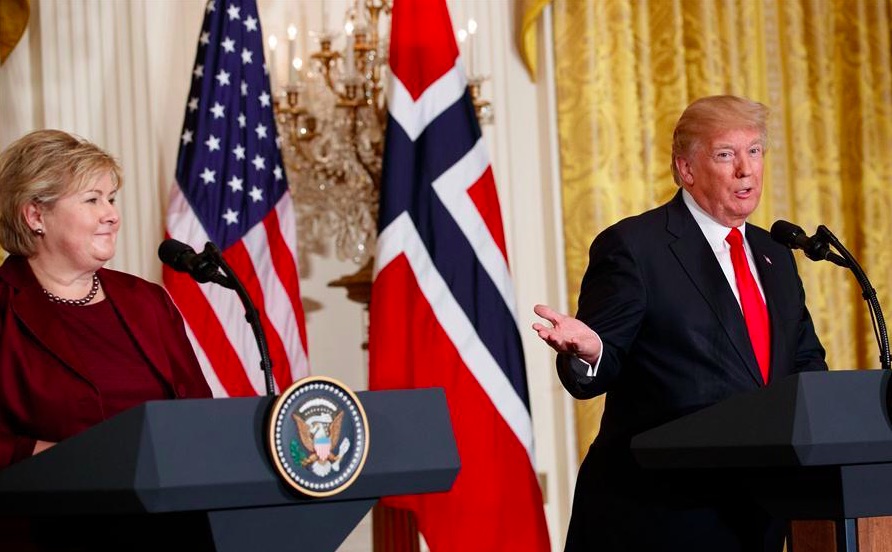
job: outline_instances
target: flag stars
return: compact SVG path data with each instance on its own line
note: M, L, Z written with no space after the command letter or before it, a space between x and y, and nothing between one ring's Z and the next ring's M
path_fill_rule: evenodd
M209 0L206 5L206 12L209 13L215 11L215 1L213 0Z
M208 32L202 32L199 41L201 45L208 45L209 43L210 33Z
M258 202L263 200L263 191L255 185L249 192L249 195L254 203Z
M240 86L241 90L241 95L243 96L247 96L248 90L248 84L243 79Z
M187 105L190 112L193 112L198 109L199 103L199 98L197 97L191 97Z
M230 84L230 73L227 72L221 69L215 77L221 87Z
M256 31L258 30L257 26L258 20L251 15L249 15L243 23L245 27L248 32L252 31Z
M200 65L196 65L195 69L193 71L194 78L202 78L203 76L203 69L204 69L203 65L199 64Z
M263 91L263 92L259 97L260 102L262 107L269 107L270 105L270 95L265 91Z
M220 150L220 139L212 135L211 134L205 142L208 148L211 152L218 150Z
M276 166L273 172L275 177L276 182L277 181L281 180L283 176L283 172L281 166L277 165Z
M258 139L268 138L267 137L267 127L262 124L258 124L255 130Z
M225 115L225 107L221 104L219 102L215 102L214 106L210 110L213 115L215 119L223 118Z
M228 15L230 20L235 20L240 19L240 7L234 6L230 6L227 10Z
M206 167L200 176L206 186L215 182L215 171L211 170Z
M257 153L251 161L257 171L265 169L265 159L258 154Z
M182 139L182 145L186 145L192 142L193 140L193 131L188 129L183 132L181 139Z
M240 144L239 144L232 150L237 160L243 160L246 158L245 153L245 148Z
M227 225L238 224L238 211L234 211L232 208L227 208L226 212L221 216L226 222Z
M238 122L240 128L245 128L246 126L246 118L244 114L242 113L241 112L237 118Z
M235 53L235 42L231 38L227 36L220 44L227 53Z
M242 64L251 64L253 60L253 52L247 49L248 48L243 48L241 54Z
M227 184L232 190L233 193L243 191L243 179L238 178L237 176L233 175L229 182Z

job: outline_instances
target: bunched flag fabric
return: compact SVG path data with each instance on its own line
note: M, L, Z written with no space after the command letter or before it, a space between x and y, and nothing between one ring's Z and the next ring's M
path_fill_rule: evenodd
M438 386L445 390L462 466L452 490L446 493L389 499L390 505L414 510L420 529L433 552L464 550L549 550L541 493L533 469L532 428L523 356L496 187L481 132L475 116L445 0L396 0L393 5L390 62L392 75L388 95L388 112L378 238L370 312L370 389L412 388Z
M269 346L276 386L280 390L308 373L306 336L296 260L296 230L295 217L279 148L257 8L254 0L210 0L206 6L179 145L175 184L172 189L166 224L167 235L200 250L207 241L214 241L245 286L258 309ZM164 283L184 317L195 351L215 396L247 396L265 393L264 378L260 368L260 355L237 294L214 284L196 284L189 276L164 267Z

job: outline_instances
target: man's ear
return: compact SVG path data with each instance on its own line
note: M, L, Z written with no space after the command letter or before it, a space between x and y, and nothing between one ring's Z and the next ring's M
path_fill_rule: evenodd
M689 162L685 157L677 156L674 161L679 175L684 183L688 185L693 184L694 180L691 164Z
M33 232L39 229L44 230L44 216L43 218L44 211L42 206L35 202L30 202L23 207L23 214L26 222Z

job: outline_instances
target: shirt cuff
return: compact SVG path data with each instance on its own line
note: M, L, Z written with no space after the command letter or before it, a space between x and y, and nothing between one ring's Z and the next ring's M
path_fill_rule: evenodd
M594 365L593 365L582 359L574 355L574 359L580 364L579 368L583 368L585 371L584 376L587 377L592 378L596 377L601 360L603 356L603 343L600 338L596 333L595 335L596 339L598 340L601 347L602 354L599 356Z

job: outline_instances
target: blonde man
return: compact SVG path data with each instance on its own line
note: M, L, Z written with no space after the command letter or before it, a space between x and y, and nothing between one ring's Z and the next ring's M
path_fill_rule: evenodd
M579 471L566 551L752 551L781 552L785 527L732 489L715 488L699 474L690 477L647 472L638 467L629 450L632 436L737 394L762 387L795 372L826 369L823 349L815 333L791 251L772 241L767 231L745 222L758 205L762 190L763 159L767 148L767 108L759 102L732 96L712 96L695 101L684 111L675 128L671 169L679 191L669 203L611 226L593 240L575 319L538 304L534 311L551 325L533 324L540 337L558 352L558 373L565 388L576 398L585 399L606 393L606 408L599 433Z

